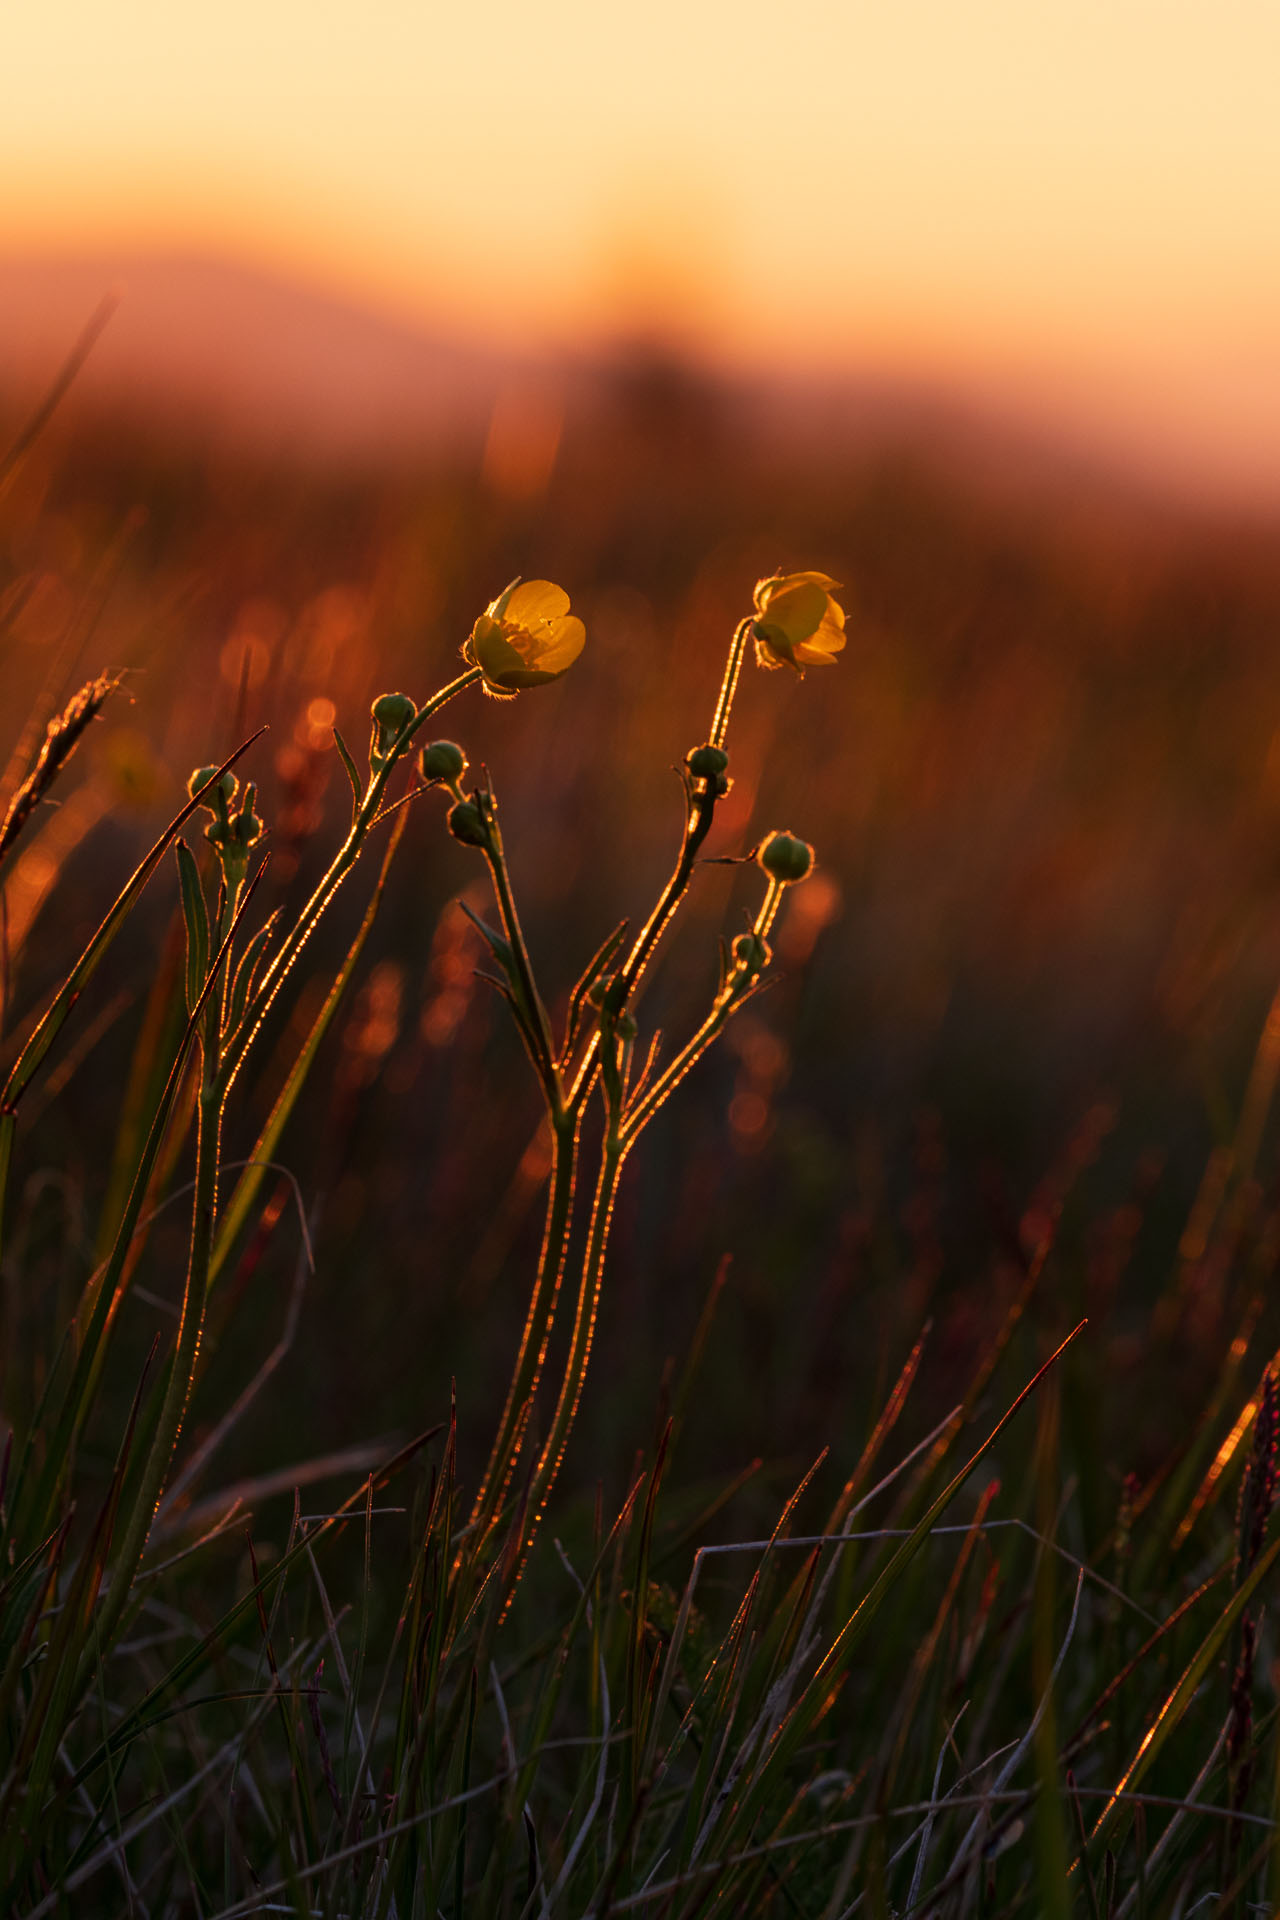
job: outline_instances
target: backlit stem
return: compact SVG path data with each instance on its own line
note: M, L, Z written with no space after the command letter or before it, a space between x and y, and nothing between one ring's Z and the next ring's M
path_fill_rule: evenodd
M503 1413L471 1516L471 1530L483 1535L509 1488L527 1428L533 1401L540 1383L565 1266L574 1191L578 1148L579 1116L564 1116L553 1128L553 1156L546 1219L536 1278Z

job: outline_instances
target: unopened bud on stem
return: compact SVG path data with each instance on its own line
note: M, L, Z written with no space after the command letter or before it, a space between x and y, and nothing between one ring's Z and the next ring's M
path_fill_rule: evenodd
M772 950L767 940L761 935L753 931L735 937L732 948L735 965L752 981L767 968L772 958Z
M727 772L729 755L723 749L708 743L692 749L686 757L685 765L691 778L705 781L709 790L717 797L723 796L729 790L730 782Z
M466 800L454 805L447 817L447 825L450 833L463 844L484 848L489 844L489 830L483 815L473 801Z
M786 885L800 882L809 874L813 865L813 851L809 844L788 832L775 830L767 836L756 852L756 862L769 877Z
M467 768L468 763L462 748L452 741L440 740L429 744L422 752L420 766L423 779L429 783L445 782L453 783L461 779Z
M379 697L372 703L371 714L373 725L370 749L370 764L376 771L387 763L400 736L416 717L417 709L413 700L403 693L389 693Z

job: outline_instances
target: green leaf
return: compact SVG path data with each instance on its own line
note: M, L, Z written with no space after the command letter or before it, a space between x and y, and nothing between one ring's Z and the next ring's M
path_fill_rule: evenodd
M358 807L363 796L363 788L357 768L341 734L335 725L333 732L335 744L350 782L355 806Z
M587 965L571 993L567 1017L564 1051L565 1059L572 1050L581 1027L587 995L621 949L629 930L629 921L624 919L602 943Z
M207 976L209 948L209 919L196 861L185 841L179 837L175 846L180 882L183 914L186 931L186 1004L189 1013L198 1001Z
M513 949L505 937L474 912L465 900L459 900L458 904L463 912L484 938L495 958L511 980L517 979Z
M277 915L273 914L267 922L248 942L234 975L229 1002L227 1033L232 1035L238 1028L243 1018L249 995L252 989L256 969L273 931Z

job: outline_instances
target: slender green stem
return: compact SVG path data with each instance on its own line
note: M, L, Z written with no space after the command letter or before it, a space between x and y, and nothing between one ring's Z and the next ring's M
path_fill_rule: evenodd
M729 653L709 739L710 745L723 749L732 707L751 629L753 617L749 616L740 622L735 630Z
M485 794L483 812L489 838L483 850L490 873L504 933L511 948L521 989L534 1027L531 1037L537 1045L536 1063L553 1122L562 1117L563 1105L560 1078L555 1062L555 1047L549 1018L535 982L531 961L520 923L509 875L494 796L491 791Z
M698 853L712 825L717 796L708 782L698 782L689 800L682 842L676 865L650 915L637 936L617 976L623 984L618 1001L619 1012L626 1004L690 884ZM591 1038L575 1076L568 1098L571 1110L585 1104L598 1068L600 1041L598 1030Z
M651 914L639 933L620 971L629 997L689 885L698 853L712 825L717 796L707 782L702 782L690 799L682 844L676 865Z
M627 1116L622 1132L625 1148L629 1149L675 1088L713 1043L741 1001L740 995L722 993L709 1016Z
M741 962L730 970L707 1017L688 1042L625 1115L621 1128L624 1151L628 1151L648 1123L681 1081L712 1044L732 1016L745 1001L752 974ZM787 883L770 877L763 902L753 925L753 934L764 940L773 925Z
M690 884L697 856L710 830L718 797L711 782L699 779L690 785L683 838L676 864L654 908L636 938L618 974L623 986L617 1010L624 1008ZM733 634L715 710L709 744L723 748L752 622L750 615L739 623ZM599 1036L595 1034L585 1050L569 1096L570 1105L585 1104L598 1068Z
M548 1204L538 1269L504 1410L472 1511L470 1525L473 1532L482 1533L510 1486L543 1370L565 1267L575 1183L580 1116L564 1116L553 1128L553 1154Z
M764 900L755 920L753 930L761 938L767 938L773 927L788 882L779 879L770 874Z
M449 700L482 677L480 668L470 668L436 693L425 703L383 764L373 771L346 837L278 953L266 968L241 1025L240 1034L224 1065L225 1090L229 1090L271 1004L321 918L356 861L369 830L377 816L390 776L406 755L413 740L425 724Z
M470 665L466 670L431 696L419 710L405 737L405 745L411 743L427 721L457 694L476 683L482 676L482 668Z
M520 1558L521 1567L531 1547L559 1473L570 1434L580 1403L594 1336L613 1209L627 1145L611 1123L603 1146L566 1368L548 1436L538 1460L530 1489L529 1518Z

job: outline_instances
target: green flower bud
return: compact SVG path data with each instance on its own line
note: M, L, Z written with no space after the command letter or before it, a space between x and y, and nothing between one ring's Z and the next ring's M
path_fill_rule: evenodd
M623 1012L617 1016L612 1028L620 1041L634 1041L637 1036L638 1030L636 1021L630 1014Z
M710 744L705 744L691 750L686 757L686 764L691 774L700 778L713 778L724 773L728 766L728 755L724 750Z
M373 729L370 751L371 764L376 768L386 761L400 735L417 715L416 705L410 697L401 693L389 693L378 697L373 703L371 710Z
M215 786L211 786L200 802L201 806L214 813L224 813L228 802L233 798L238 788L238 782L234 774L227 770ZM213 778L217 771L216 766L206 766L193 771L187 783L188 797L192 797Z
M710 792L717 797L726 794L731 783L727 774L728 754L722 749L708 743L692 749L686 757L685 766L691 778L704 781Z
M733 943L732 950L736 966L753 979L766 969L772 959L772 951L768 941L755 932L747 932L736 937Z
M813 868L813 850L806 842L788 832L775 830L767 836L756 852L756 863L772 878L786 884L792 884L803 880Z
M452 741L442 740L431 743L423 749L420 760L422 778L429 783L440 782L455 782L460 779L467 769L468 762L462 748Z
M448 830L458 840L464 844L482 848L488 845L489 836L487 825L482 814L473 801L467 800L454 805L447 817Z
M372 705L371 714L375 722L396 734L417 715L416 703L407 695L400 693L389 693L378 697Z

